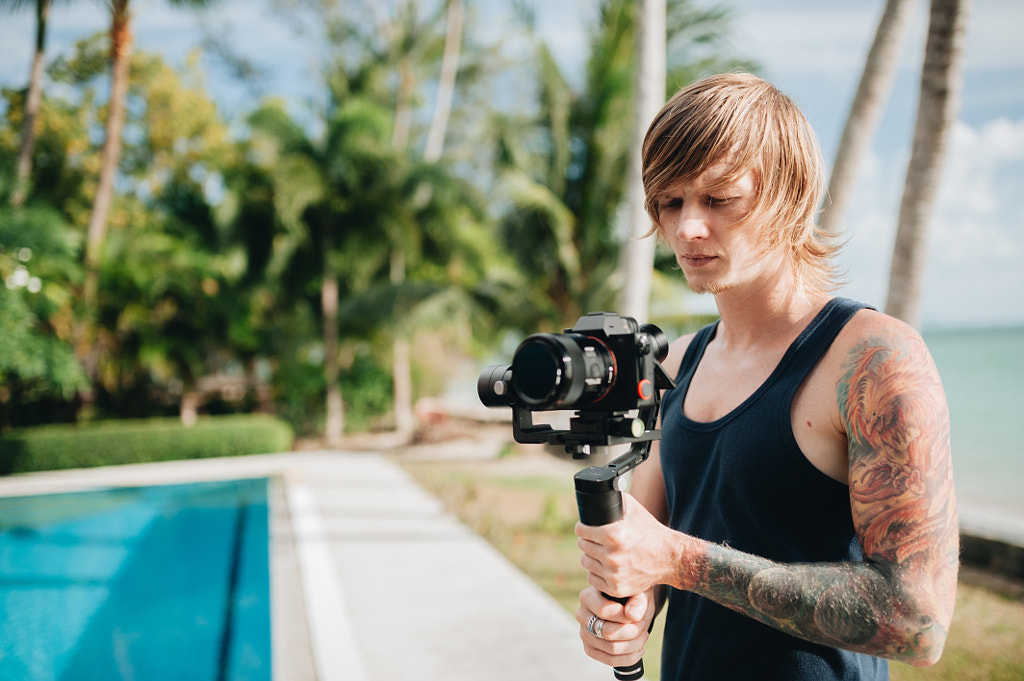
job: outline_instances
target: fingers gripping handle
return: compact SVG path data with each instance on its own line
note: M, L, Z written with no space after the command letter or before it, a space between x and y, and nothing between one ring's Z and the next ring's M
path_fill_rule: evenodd
M615 678L621 681L636 681L644 678L644 669L643 660L641 659L631 666L622 666L613 668ZM602 593L604 597L624 605L630 599L623 597L615 597Z
M608 524L619 520L622 516L621 471L613 466L587 468L578 472L574 478L578 510L581 522L586 525L597 526ZM633 665L614 668L615 678L621 681L634 681L644 678L644 668L642 658ZM613 597L603 594L606 598L625 604L629 598Z

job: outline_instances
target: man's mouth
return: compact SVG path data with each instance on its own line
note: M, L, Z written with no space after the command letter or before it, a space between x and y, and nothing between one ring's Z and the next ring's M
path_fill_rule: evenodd
M681 264L693 267L701 267L706 265L714 260L715 256L700 254L685 254L680 256Z

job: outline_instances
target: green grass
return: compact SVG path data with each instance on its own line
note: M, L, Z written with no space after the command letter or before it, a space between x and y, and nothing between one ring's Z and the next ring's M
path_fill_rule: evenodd
M958 589L956 609L943 656L938 664L930 668L916 668L898 664L890 664L892 681L942 680L973 681L1019 681L1024 678L1024 602L1001 596L985 589L961 582Z
M440 499L451 513L491 543L570 612L576 613L579 592L587 586L573 529L577 518L571 477L562 478L532 474L516 476L490 468L486 463L437 463L419 462L402 464L421 485ZM896 662L889 665L892 681L1021 681L1024 677L1024 601L1002 596L989 590L960 581L954 617L943 657L935 667L917 668ZM659 619L645 653L646 678L656 680L659 676L663 617Z

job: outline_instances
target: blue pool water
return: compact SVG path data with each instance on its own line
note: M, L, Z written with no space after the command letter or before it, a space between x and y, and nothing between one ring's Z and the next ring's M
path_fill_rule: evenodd
M0 679L7 681L124 680L255 681L271 679L267 480L256 479L8 498L0 498Z

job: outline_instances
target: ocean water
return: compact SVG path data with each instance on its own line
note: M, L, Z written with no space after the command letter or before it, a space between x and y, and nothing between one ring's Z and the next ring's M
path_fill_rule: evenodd
M938 367L950 409L951 439L957 495L961 504L1004 510L1011 516L1024 518L1024 327L932 332L923 334Z

